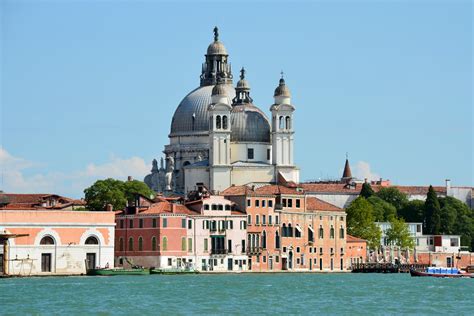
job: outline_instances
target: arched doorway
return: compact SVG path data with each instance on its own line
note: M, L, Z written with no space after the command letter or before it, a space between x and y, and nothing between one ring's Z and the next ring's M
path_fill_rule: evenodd
M53 270L53 260L55 252L55 248L56 244L55 240L52 236L46 235L40 240L41 254L41 272L52 272Z
M86 254L85 263L86 261L86 269L93 269L99 266L100 266L100 245L99 240L96 236L90 235L92 236L87 237L84 243L85 244Z

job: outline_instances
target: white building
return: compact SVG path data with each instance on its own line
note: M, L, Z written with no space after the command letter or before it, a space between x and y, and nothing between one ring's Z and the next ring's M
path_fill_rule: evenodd
M227 51L223 43L219 41L217 28L214 28L214 40L208 47L205 61L202 66L200 86L188 94L181 102L175 112L171 122L170 143L165 146L166 168L162 164L160 169L155 159L151 174L145 177L146 184L156 191L172 191L183 194L196 189L196 183L202 183L213 192L219 192L233 185L241 185L253 182L274 182L281 176L287 181L299 182L299 170L294 164L293 156L294 144L294 135L293 114L295 109L291 102L290 92L282 77L274 93L274 103L270 105L271 122L264 112L255 105L250 95L250 86L245 77L245 69L241 70L240 79L234 88L232 72Z

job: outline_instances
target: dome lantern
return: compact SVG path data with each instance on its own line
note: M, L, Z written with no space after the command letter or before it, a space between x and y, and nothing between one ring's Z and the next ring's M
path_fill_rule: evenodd
M234 99L233 98L233 103L236 104L252 103L254 101L253 100L250 96L250 86L248 82L245 78L245 71L244 67L242 67L240 73L240 79L237 83L235 90L236 90L236 95Z
M274 93L275 104L290 104L291 102L290 97L291 99L291 94L289 89L286 84L284 78L284 74L285 73L281 72L281 77L279 81L279 84L275 90Z
M232 75L231 66L228 62L228 54L226 49L223 43L219 39L219 31L216 25L213 31L214 33L214 41L209 45L207 49L206 60L202 65L202 72L200 77L201 81L201 86L214 85L216 84L219 77L223 79L224 83L228 84L232 84Z

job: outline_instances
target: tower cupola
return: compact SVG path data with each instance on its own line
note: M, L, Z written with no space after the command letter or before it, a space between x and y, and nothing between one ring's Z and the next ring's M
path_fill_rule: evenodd
M231 66L228 62L228 54L226 49L223 43L219 39L219 31L216 25L213 31L214 31L214 40L208 47L205 61L202 65L202 70L200 78L200 85L203 86L215 85L217 83L217 79L221 78L224 84L232 84L232 77Z
M275 104L291 104L291 94L289 89L285 82L283 75L283 72L281 72L281 77L279 81L279 85L277 87L274 92L274 98Z
M249 104L253 102L253 100L250 96L250 86L248 82L245 78L245 70L243 66L240 72L240 79L237 83L235 90L236 90L236 95L234 99L232 100L234 105L235 104Z

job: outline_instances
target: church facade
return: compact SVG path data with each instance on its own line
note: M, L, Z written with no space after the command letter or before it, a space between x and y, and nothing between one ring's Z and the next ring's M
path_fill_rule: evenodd
M145 183L156 192L169 192L185 194L196 189L197 183L203 184L213 192L218 193L233 185L243 185L251 183L264 183L275 182L281 178L288 182L299 183L299 169L295 166L293 157L294 141L293 117L295 108L291 103L291 94L282 76L274 92L274 101L270 108L271 116L270 120L263 111L253 103L250 93L250 83L246 80L244 67L240 72L240 79L234 87L232 70L227 50L219 38L218 29L214 28L214 41L209 45L201 71L200 86L185 96L178 106L172 118L168 144L164 149L166 164L161 158L161 166L154 160L151 174L145 177Z

